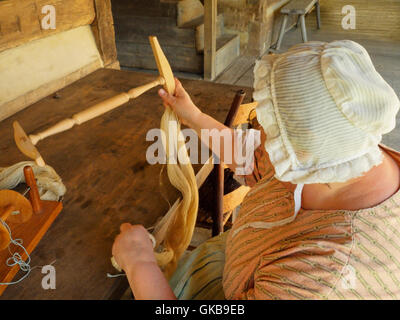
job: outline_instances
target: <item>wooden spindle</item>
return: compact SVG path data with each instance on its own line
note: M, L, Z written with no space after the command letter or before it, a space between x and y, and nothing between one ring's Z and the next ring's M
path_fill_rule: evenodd
M33 211L36 214L41 213L42 209L42 204L40 198L33 171L31 166L25 166L24 169L24 174L26 182L26 183L30 188L29 193L29 197L32 205Z

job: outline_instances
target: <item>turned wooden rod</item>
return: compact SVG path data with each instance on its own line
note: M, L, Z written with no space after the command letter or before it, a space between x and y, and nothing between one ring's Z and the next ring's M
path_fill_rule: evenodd
M160 76L155 80L149 83L132 89L127 92L124 92L94 105L74 115L70 118L64 119L47 129L39 133L28 135L33 145L36 145L39 141L56 134L71 129L74 125L79 125L110 111L126 103L131 99L136 98L145 92L159 85L164 85L165 81L163 77Z
M221 162L214 165L215 191L215 208L213 213L213 217L212 236L218 235L224 231L223 217L224 211L223 213L224 183L224 166ZM235 118L239 108L242 103L246 93L242 90L238 90L236 94L228 114L224 123L227 127L231 127Z

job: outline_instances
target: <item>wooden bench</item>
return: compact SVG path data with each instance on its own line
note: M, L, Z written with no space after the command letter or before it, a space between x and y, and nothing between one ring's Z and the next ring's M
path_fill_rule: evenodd
M276 47L276 50L279 50L283 39L284 35L288 30L286 30L287 23L290 15L298 15L298 22L300 22L301 27L301 31L303 42L308 42L305 21L305 15L309 13L313 9L314 5L316 9L317 22L317 26L319 30L321 26L320 15L320 7L319 0L291 0L287 5L282 8L280 12L284 15L281 27L279 36Z

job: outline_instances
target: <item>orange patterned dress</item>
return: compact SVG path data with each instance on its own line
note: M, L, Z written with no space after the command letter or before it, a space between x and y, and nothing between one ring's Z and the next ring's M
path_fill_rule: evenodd
M253 174L245 177L245 182L253 187L245 198L231 230L201 246L192 253L189 265L183 263L175 279L179 279L181 286L174 291L182 299L210 299L214 298L239 299L400 299L400 190L382 203L374 207L355 211L341 210L307 210L301 209L294 221L285 225L268 229L253 227L259 222L272 222L281 220L294 215L294 205L293 192L288 191L281 182L274 178L274 171L265 150L261 147L256 150L255 168ZM400 166L400 153L381 145L387 151Z

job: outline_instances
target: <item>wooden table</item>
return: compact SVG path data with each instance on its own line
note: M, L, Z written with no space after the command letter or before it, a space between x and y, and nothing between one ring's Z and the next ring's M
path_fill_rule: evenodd
M6 289L0 299L118 299L128 285L125 277L109 279L106 272L115 273L110 261L112 243L121 223L128 222L150 226L167 211L168 205L160 193L159 181L160 165L148 165L145 156L147 147L153 143L145 140L147 131L152 128L159 128L163 107L155 88L140 97L113 111L65 132L46 139L38 143L38 148L46 162L53 167L62 178L68 190L64 199L64 208L32 254L31 266L46 265L55 260L56 276L56 290L43 290L41 284L43 276L40 268L34 269L27 279ZM45 98L2 122L0 126L0 168L28 159L18 151L13 140L12 122L17 119L28 133L36 132L95 103L136 86L152 81L156 76L142 73L102 69L59 91L57 95ZM201 109L222 122L225 117L238 87L201 81L181 80L184 86ZM251 89L246 88L246 102L251 100ZM169 189L167 196L172 200L177 194ZM22 275L19 271L15 279Z

